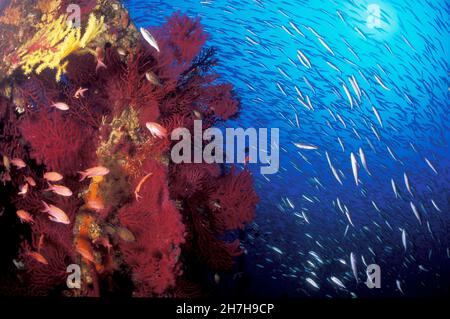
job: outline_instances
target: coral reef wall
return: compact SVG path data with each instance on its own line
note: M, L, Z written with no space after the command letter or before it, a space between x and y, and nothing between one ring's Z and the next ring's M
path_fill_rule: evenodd
M204 46L208 38L199 21L176 12L161 26L143 31L154 38L155 46L145 40L128 19L127 13L117 1L70 1L81 5L82 25L78 28L67 25L66 1L12 1L3 2L0 17L2 64L0 84L0 173L1 209L0 226L10 238L1 242L8 260L1 268L10 275L0 276L0 294L35 295L96 296L114 294L141 296L197 296L208 292L207 279L210 274L231 269L234 257L243 253L235 232L253 220L258 198L253 188L251 173L217 164L175 164L170 157L171 146L170 133L179 126L193 131L194 120L203 119L203 130L236 115L241 107L230 83L224 83L214 71L217 61L214 48ZM69 289L66 283L67 267L73 263L81 268L81 288Z

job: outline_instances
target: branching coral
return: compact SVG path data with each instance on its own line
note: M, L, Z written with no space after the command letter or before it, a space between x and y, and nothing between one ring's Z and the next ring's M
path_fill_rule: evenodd
M233 167L229 173L216 182L218 187L210 197L210 207L214 217L215 229L220 232L224 232L228 230L243 228L245 224L253 220L255 208L258 201L258 197L252 187L252 179L249 171L245 170L236 174Z
M93 163L94 156L93 152L96 146L96 141L93 137L92 132L88 127L80 127L77 122L69 117L53 111L41 110L41 111L29 114L24 118L20 124L20 128L25 140L29 142L31 146L31 155L40 164L45 164L48 170L56 170L63 174L74 175L80 170L84 169Z
M178 261L181 252L180 245L184 240L184 227L179 212L169 198L169 192L166 180L166 173L164 167L150 158L142 166L143 174L151 173L149 180L139 190L139 199L121 208L118 215L121 224L129 229L137 238L136 242L121 242L121 247L126 263L131 267L136 288L135 292L137 296L146 296L163 293L168 287L173 286L180 271ZM135 186L144 176L141 176L136 179Z
M208 35L203 31L203 27L200 22L200 19L190 19L187 15L182 15L178 12L169 18L167 22L162 29L162 36L167 41L163 44L169 46L177 62L186 66L186 67L190 66L192 61L200 51L208 37Z
M0 98L0 151L9 158L18 157L27 162L23 170L10 170L10 194L18 194L17 188L31 177L35 181L26 194L11 196L10 200L15 209L26 210L35 220L30 226L32 240L23 242L19 259L25 263L24 277L32 295L63 291L69 295L96 296L117 288L113 279L119 274L129 282L135 296L199 295L205 274L198 271L207 267L214 271L224 271L233 266L233 258L243 252L234 231L242 228L253 219L258 198L252 187L252 177L248 171L238 172L218 164L174 164L169 158L172 142L168 136L176 127L185 127L192 132L194 120L202 118L205 129L236 114L240 106L231 84L221 83L213 68L216 64L214 48L202 48L207 38L199 21L177 13L168 19L162 27L150 29L161 49L157 55L142 38L135 48L105 46L94 52L90 47L105 27L103 17L97 20L91 12L85 31L67 26L67 17L63 15L56 20L43 19L45 26L19 50L20 64L26 74L35 73L28 77L19 76L5 98ZM50 170L63 174L62 184L74 193L66 199L48 190L48 183L42 175ZM83 282L82 289L68 292L65 286L66 266L72 263L81 265ZM70 225L52 222L43 211L43 200L63 209L69 217ZM99 166L108 169L106 175L92 177L80 182L76 172ZM154 137L145 125L150 122L168 133ZM56 102L66 103L70 108L63 111L50 106ZM47 7L40 2L43 10L55 15L56 2ZM102 58L106 68L95 70L96 58ZM48 263L41 262L33 252L40 253ZM88 0L93 9L97 2ZM54 69L59 82L54 81Z
M51 222L46 215L39 211L34 210L30 210L34 217L34 222L31 226L33 236L31 245L25 242L22 245L21 257L27 266L24 277L28 280L29 294L34 295L47 295L56 288L65 284L67 274L66 269L68 265L74 262L75 256L72 246L72 235L71 226ZM77 205L76 201L59 200L55 204L62 208L66 212L73 223ZM36 252L43 256L47 264L40 262L29 253ZM30 209L30 205L20 200L18 206ZM37 203L33 206L38 207ZM38 201L36 197L33 200ZM41 208L43 203L40 203Z

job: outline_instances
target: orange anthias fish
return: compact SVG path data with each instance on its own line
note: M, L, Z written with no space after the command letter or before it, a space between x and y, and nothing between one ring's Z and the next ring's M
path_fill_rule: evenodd
M80 97L84 97L84 93L89 90L87 88L83 88L81 87L75 92L74 97L74 98L79 99Z
M5 155L3 155L3 165L5 166L6 170L6 171L10 171L10 163L9 158Z
M47 180L52 182L56 182L62 180L63 178L64 177L60 174L56 172L46 172L43 177Z
M49 188L44 191L51 191L57 194L62 196L69 197L73 195L72 191L68 188L62 185L53 185L49 184Z
M97 73L100 68L105 68L106 70L107 66L106 66L103 61L104 57L103 49L101 47L97 47L95 52L96 52L97 63L96 67L96 71Z
M20 169L25 168L27 166L25 162L21 159L17 158L13 158L15 159L10 160L10 164L11 164L17 168Z
M41 234L39 238L38 245L38 251L39 253L44 244L44 234Z
M95 263L95 261L92 246L90 242L82 238L78 238L76 241L75 246L76 251L85 259L93 263Z
M65 212L59 208L55 206L50 204L50 205L43 201L41 202L43 203L45 208L42 212L47 212L49 215L49 219L52 221L64 224L70 224L70 220Z
M56 102L51 105L51 107L54 107L62 111L66 111L70 109L70 108L66 103L62 102Z
M147 71L145 74L147 80L151 83L157 86L162 86L162 85L159 79L156 74L151 71Z
M108 168L102 166L98 166L96 167L90 168L82 172L81 171L77 173L81 174L81 178L80 181L82 181L87 178L91 178L97 176L104 176L108 174L110 172Z
M100 199L88 199L86 203L86 207L94 211L98 212L102 211L105 207L103 201Z
M30 178L29 176L25 178L26 181L30 186L35 187L36 185L36 184L35 180L31 177Z
M23 210L18 210L16 213L19 218L21 221L22 222L33 223L34 221L32 216L27 211Z
M196 110L193 110L193 113L196 118L200 120L203 120L203 114L200 112Z
M45 257L41 254L37 252L33 252L31 251L27 253L27 254L35 260L43 264L48 265L48 262Z
M27 194L28 190L28 183L25 183L25 184L21 186L20 191L18 194L19 195L23 195L23 196Z
M135 189L134 193L137 201L140 199L138 198L142 198L139 194L140 190L142 186L146 181L153 173L148 173L150 174L145 175L140 181Z
M167 137L168 134L166 129L164 127L157 123L153 122L147 122L146 125L147 128L150 132L153 137L163 138Z

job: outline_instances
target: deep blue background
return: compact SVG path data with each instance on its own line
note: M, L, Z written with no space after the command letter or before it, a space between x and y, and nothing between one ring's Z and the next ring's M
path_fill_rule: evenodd
M243 104L241 115L237 120L227 122L226 126L280 128L280 170L278 174L262 176L257 165L252 166L257 192L261 198L255 223L249 227L248 236L243 243L247 251L245 259L245 275L249 282L244 293L259 296L403 296L396 286L397 279L406 296L448 294L450 284L449 227L450 223L449 102L449 68L448 59L450 48L449 19L450 5L448 1L274 1L256 0L228 1L224 0L186 1L137 1L127 0L125 4L137 26L154 26L162 24L167 16L178 10L192 17L201 17L210 38L207 45L218 47L221 64L218 69L224 80L234 83ZM382 271L382 289L370 290L362 283L357 285L349 265L350 252L356 255L359 281L365 281L364 262L380 264ZM371 177L360 167L360 185L356 187L352 174L350 151L357 155L359 146L365 151ZM371 29L367 24L369 4L377 4L381 11L381 25ZM343 236L349 221L336 206L336 198L348 207L354 226ZM334 178L326 160L325 151L329 153L335 168L342 173L343 187ZM294 86L310 98L314 111L306 109L297 99L298 95ZM235 294L233 280L224 275L223 294ZM359 100L348 79L353 74L364 94ZM304 67L296 56L300 49L312 63L311 69ZM318 146L318 150L298 150L293 142L309 143ZM421 215L422 225L416 220L409 203L414 202ZM402 245L400 228L406 229L408 246L406 253ZM348 289L339 289L329 280L336 275ZM355 105L352 110L342 85L345 81ZM405 171L409 178L414 196L409 195L403 180ZM391 177L395 182L402 198L396 199L391 186ZM304 280L311 277L321 288L316 290ZM382 128L371 107L378 109L383 123ZM318 35L332 49L334 56L319 42ZM390 90L385 90L375 79L376 74ZM437 176L425 161L425 156L438 171ZM377 130L382 140L377 139L371 126ZM439 206L441 213L432 206L431 199ZM338 137L343 141L344 150L339 146ZM308 217L308 224L302 216L302 211ZM390 155L387 147L394 153L395 159Z

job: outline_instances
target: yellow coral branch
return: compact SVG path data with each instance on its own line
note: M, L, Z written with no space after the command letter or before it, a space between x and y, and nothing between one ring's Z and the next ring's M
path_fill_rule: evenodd
M81 34L81 28L75 28L67 23L67 16L64 15L44 26L37 32L33 39L19 50L20 64L25 74L29 74L34 71L38 74L47 68L56 69L56 80L60 81L62 73L66 72L68 61L64 61L68 56L77 51L83 50L87 49L87 45L93 41L104 29L104 17L98 19L91 13L83 37ZM86 50L91 53L96 52L92 50Z

